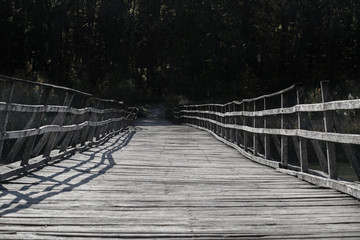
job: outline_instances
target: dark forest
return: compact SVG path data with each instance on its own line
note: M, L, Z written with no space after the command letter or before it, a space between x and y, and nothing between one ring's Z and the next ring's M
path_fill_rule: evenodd
M176 95L195 102L225 101L252 97L284 88L296 82L303 82L307 87L316 88L320 80L330 80L335 94L345 98L350 94L359 96L360 60L360 1L320 0L190 0L177 1L173 0L81 0L77 1L63 0L0 0L0 74L15 77L67 86L89 92L101 97L121 99L130 102L153 101Z

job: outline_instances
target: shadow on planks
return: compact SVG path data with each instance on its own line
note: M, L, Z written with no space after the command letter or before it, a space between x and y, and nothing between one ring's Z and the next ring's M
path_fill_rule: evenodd
M136 131L130 130L112 138L111 144L101 145L87 150L79 154L73 155L68 159L70 164L63 166L57 164L60 160L44 166L44 170L51 169L53 170L48 172L48 176L39 175L38 171L35 170L26 174L25 176L18 177L7 182L7 188L0 184L0 199L9 198L9 202L5 203L0 206L0 217L16 212L22 209L30 208L32 206L40 203L49 198L64 192L69 192L79 187L104 174L112 168L115 164L112 154L117 151L125 147L131 140ZM43 184L49 185L44 189L40 190L36 186ZM100 161L94 161L96 154L101 154ZM14 187L9 188L9 185Z

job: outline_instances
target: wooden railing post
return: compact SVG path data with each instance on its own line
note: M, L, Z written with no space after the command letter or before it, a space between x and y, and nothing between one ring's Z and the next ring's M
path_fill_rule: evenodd
M198 124L199 119L198 121L198 119L194 118L192 124L197 126ZM192 113L193 116L196 117L199 115L195 112L196 113ZM190 107L191 110L195 110L195 108L194 107Z
M208 116L207 115L205 112L206 110L206 106L201 106L201 110L204 112L201 114L201 117L207 119ZM207 121L206 120L202 120L202 126L203 128L207 128Z
M231 129L227 127L226 130L226 140L231 141L232 134L231 133ZM227 114L231 113L231 106L229 103L227 106L226 104L225 110L225 114ZM226 120L226 124L231 124L231 116L229 115L227 115Z
M196 119L193 118L189 118L189 124L197 125L196 124ZM194 113L187 113L191 116L194 117L197 115ZM189 106L187 109L188 110L193 110L193 108Z
M222 138L225 138L226 140L226 128L223 126L221 126L221 134ZM224 124L226 123L226 117L223 115L221 117L221 121L223 125ZM220 111L222 114L226 113L225 112L225 107L223 106L220 107L221 111Z
M199 126L198 125L199 120L196 118L194 118L193 121L193 125ZM196 112L195 112L191 114L195 117L198 117L198 113ZM191 110L196 110L194 106L193 107L192 105Z
M233 130L232 128L228 128L229 135L228 140L231 142L233 142ZM228 110L229 114L231 114L232 114L233 110L233 104L229 104L228 106ZM233 124L233 117L232 115L229 115L228 119L229 118L228 124Z
M115 131L116 131L122 128L122 126L121 122L111 122L102 126L99 133L101 136L102 137L108 133ZM102 114L102 120L121 117L122 115L122 113L120 117L117 111L118 111L118 108L115 103L111 103L107 105L105 103L104 109L111 109L111 112L105 113ZM126 125L128 124L127 122Z
M226 105L225 105L221 108L223 109L224 119L223 117L224 121L225 126L228 122L228 116L226 116L228 106ZM226 139L228 139L228 128L226 127L224 127L224 134L223 138Z
M110 131L112 131L109 129L113 129L115 131L121 128L118 123L119 122L111 122L101 126L101 127L99 131L99 138L101 135L101 138L105 135ZM117 118L118 116L116 112L115 104L111 102L109 105L109 110L110 108L112 112L110 113L103 113L102 116L102 120L104 120L112 118ZM106 109L108 108L106 104L105 105L104 109Z
M259 143L258 134L254 132L253 135L253 154L254 156L258 155L259 147ZM257 128L257 117L255 116L253 116L253 128ZM257 111L257 104L255 99L253 102L254 103L253 110L254 112Z
M75 134L77 138L78 137L82 138L80 140L81 147L82 146L84 146L86 142L88 131L89 128L90 130L90 126L87 126L82 129L76 132L78 133ZM93 99L92 97L88 97L85 103L84 108L86 108L91 106L91 102ZM84 122L87 118L88 115L92 115L88 113L83 113L80 118L80 122ZM74 145L76 143L73 143L73 147Z
M117 126L118 126L118 130L119 129L125 128L125 125L127 121L126 120L122 120L122 122L121 120ZM123 104L119 104L119 109L124 111L127 110L125 106ZM125 115L123 111L121 115L119 116L121 117L126 117L126 113ZM113 129L115 128L113 126L112 131L114 131ZM134 110L135 109L132 109L132 113Z
M238 129L234 129L234 141L233 139L234 143L237 143L235 144L239 145L238 138L238 133L239 133ZM238 116L233 116L233 120L234 118L233 123L236 127L237 126L239 121ZM233 111L236 112L237 112L237 105L235 102L233 105Z
M207 113L205 113L206 109L206 106L202 106L201 109L203 112L201 115L203 119L204 118L207 119L208 115L207 117ZM209 123L205 120L202 121L202 126L203 128L207 128L207 123Z
M270 159L271 157L270 140L270 136L268 134L264 134L264 145L265 159ZM264 127L265 129L269 127L268 125L269 125L268 117L266 116L264 116ZM266 97L264 97L264 105L263 109L266 110L267 108L267 104Z
M191 118L187 118L188 124L194 124L195 123L195 119ZM189 117L189 115L193 117L196 116L192 113L186 113L186 115L188 115ZM186 110L191 110L193 109L189 106L186 106Z
M117 128L117 130L122 129L126 127L125 125L127 124L127 120L125 119L125 120L123 119L122 121L118 122L119 123L114 125L110 125L110 130L108 131L112 132L116 130L114 129ZM128 110L122 103L118 103L117 108L119 110L124 111ZM117 116L119 117L123 117L125 118L126 116L127 115L123 113L125 112L121 112L121 114ZM133 114L134 109L132 109L131 111Z
M198 118L202 117L201 116L201 113L197 112L196 111L195 116L198 117L196 120L196 124L194 124L200 127L201 127L201 122L203 122L199 119ZM197 111L200 109L197 107L193 107L193 110Z
M7 104L6 108L0 115L0 134L5 136L7 124L8 119L8 115L9 113L7 109L8 109L8 104L11 104L14 90L15 82L16 81L6 81L4 84L3 92L2 93L1 101L6 103ZM0 163L3 163L2 154L3 154L3 150L4 140L0 140Z
M192 123L192 124L197 126L198 124L198 119L194 118L195 119L191 119L193 120ZM199 115L196 113L192 113L193 116L196 117ZM190 107L190 110L195 110L194 107Z
M27 165L29 160L31 156L31 154L35 144L36 136L30 136L26 141L21 163L22 166ZM43 113L34 113L33 116L33 120L31 124L29 120L29 125L30 124L29 128L38 128L41 126L41 122L45 114ZM49 97L53 89L49 87L48 87L44 89L44 90L41 97L40 104L46 106ZM10 156L10 152L8 158L11 158L15 157L15 153L13 156ZM21 138L17 140L20 140L25 141L26 138ZM8 160L11 161L11 159Z
M208 111L208 106L206 105L204 106L203 107L203 112L204 110L203 117L206 119L210 119L210 117ZM209 121L204 121L204 128L209 129Z
M305 138L301 137L299 137L299 155L300 159L299 159L302 173L303 172L308 172L308 165L307 142ZM304 102L304 88L302 84L297 84L296 89L297 95L296 93L297 99L297 104L303 104ZM304 115L307 114L302 112L298 112L298 129L306 129L306 119Z
M213 112L212 107L210 104L208 107L209 115L209 119L212 120L214 119L214 115L211 113ZM213 133L214 131L214 124L211 122L209 122L209 128Z
M213 120L213 115L211 114L212 110L212 106L210 104L208 107L209 114L208 115L210 120ZM213 123L209 121L209 131L210 129L213 133L214 132Z
M235 140L238 146L240 146L244 144L242 136L242 134L241 130L237 129L236 130L236 135ZM235 117L235 125L240 126L243 124L243 116L240 115ZM237 112L241 112L242 108L242 105L238 104L236 104L235 107L235 111Z
M201 120L200 119L196 119L196 121L195 125L200 126L201 126ZM196 117L201 117L200 113L197 112L195 113ZM194 108L192 109L196 111L197 110L195 106Z
M211 121L210 107L211 106L207 105L205 107L204 105L205 116L208 121L206 121L205 127L209 130L211 131L211 124L210 119Z
M89 130L88 128L89 133L87 137L87 141L93 142L94 140L95 133L97 128L97 126L90 126ZM90 117L90 121L92 122L96 122L98 119L98 114L95 112L93 112ZM94 104L93 108L98 109L99 103L99 99L96 98Z
M200 119L196 118L195 121L195 125L200 127L200 121L201 123ZM193 113L195 114L195 117L202 117L199 115L201 114L197 112ZM193 107L193 110L196 111L198 110L197 107Z
M232 130L232 135L231 140L233 143L237 143L237 129L232 129L231 132ZM233 125L237 125L237 117L235 116L230 117L232 118L232 123ZM232 103L232 113L236 112L236 104L234 103Z
M185 113L181 113L184 115L183 120L184 118L184 123L188 124L192 123L190 121L190 118L186 116L192 115L190 113L184 112ZM189 111L189 107L187 106L183 106L183 110L187 111L188 109Z
M102 129L104 126L97 126L95 129L94 136L96 140L99 140L100 138L100 136ZM106 109L106 105L101 101L99 101L99 103L97 107L97 109L103 110ZM105 114L96 114L97 116L97 121L100 121L105 120Z
M185 120L184 113L182 111L184 108L184 106L179 106L177 109L178 113L177 113L179 118L178 120L180 124L186 123L186 118Z
M288 137L282 135L281 138L281 154L280 152L281 158L281 164L286 167L288 164ZM288 106L288 102L287 93L283 93L282 95L281 93L281 108L284 108ZM281 114L281 129L286 129L287 127L287 122L284 114Z
M44 152L43 156L46 158L49 158L50 154L54 147L56 147L55 144L57 137L59 133L55 132L53 133L51 133L48 139ZM74 96L74 93L70 92L67 92L66 95L64 102L64 106L70 107L71 104ZM58 115L54 121L55 124L58 125L62 126L66 116L66 113L60 113L62 114L58 114Z
M195 119L191 118L187 118L188 124L195 124ZM192 108L190 106L186 106L186 110L192 110ZM191 116L193 117L196 116L192 113L186 113L186 114Z
M215 134L216 132L216 127L214 123L211 123L211 129ZM210 111L213 113L215 112L215 107L214 106L210 106ZM212 120L216 120L216 116L213 114L210 115L213 116L211 118Z
M243 141L244 151L247 151L248 145L248 135L247 131L244 130L243 133ZM244 114L246 110L246 104L245 100L242 104L243 119L241 120L243 120L242 124L245 128L246 124L246 116Z
M199 126L199 119L195 118L194 117L194 122L192 123L196 126ZM194 116L195 117L199 116L198 115L198 113L194 112L196 113L192 113ZM196 110L195 107L191 107L191 110L194 110L192 111Z
M186 124L190 124L191 123L191 119L188 117L187 116L192 114L188 113L185 112L181 114L186 115L184 117L184 121ZM183 106L183 110L189 110L189 107L187 106Z
M222 127L218 125L217 126L217 133L220 137L222 134ZM217 122L222 123L222 117L218 115L217 116ZM221 108L220 106L216 106L217 111L216 109L217 114L218 113L221 113Z
M209 114L208 115L210 120L214 119L213 118L213 115L211 114L212 110L212 108L210 104L208 107ZM209 121L209 131L210 129L213 133L213 125L211 121Z
M326 141L326 151L328 167L328 175L330 179L337 179L336 160L336 156L335 143ZM334 126L332 112L330 111L324 111L324 120L325 132L334 132ZM321 81L321 85L322 101L323 103L331 101L329 82L330 81Z
M71 144L74 148L75 147L79 140L78 139L80 131L79 130L75 130L75 131L68 132L60 147L60 152L64 152ZM81 115L77 115L73 116L71 120L71 124L77 124L83 122L78 120L82 119L84 114ZM80 106L82 106L83 107L85 105L86 99L84 99L86 98L82 99Z
M199 122L200 120L196 118L194 120L194 125L199 126ZM194 113L193 113L195 117L198 117L200 115L196 112ZM192 107L192 110L196 110L196 108L194 107Z

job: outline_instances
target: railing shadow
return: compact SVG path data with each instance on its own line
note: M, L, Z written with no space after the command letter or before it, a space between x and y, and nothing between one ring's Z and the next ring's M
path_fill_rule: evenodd
M28 208L34 205L38 204L47 199L65 192L69 192L78 187L88 183L98 177L104 174L116 165L116 163L113 157L113 153L125 147L131 140L136 131L133 130L124 132L120 135L118 135L115 141L109 145L101 145L78 154L74 155L70 159L74 160L74 165L68 166L61 166L60 161L54 162L44 167L55 167L61 169L57 172L49 176L41 175L43 171L36 171L28 173L27 180L33 180L33 183L24 184L19 190L11 190L11 181L10 183L0 186L0 199L13 195L15 198L8 202L0 206L0 217L12 213ZM94 162L93 166L85 168L80 168L87 164L92 163L99 152L101 155L101 160L98 162ZM49 186L40 191L35 187L42 184L49 184ZM87 158L76 161L75 157L80 155ZM66 176L65 180L57 180L56 177ZM81 179L76 183L71 183L77 179ZM90 175L83 178L82 177L86 175ZM14 183L18 185L20 183Z

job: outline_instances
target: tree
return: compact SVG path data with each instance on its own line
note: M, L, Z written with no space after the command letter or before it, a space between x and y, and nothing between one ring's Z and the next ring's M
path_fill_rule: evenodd
M91 0L87 1L53 0L18 0L10 1L0 0L0 43L2 47L0 54L0 70L1 74L48 82L78 88L102 97L113 98L141 98L145 96L152 98L162 97L171 94L179 94L195 101L225 101L250 97L281 89L297 82L303 82L309 86L316 86L320 80L330 79L338 93L344 95L341 90L347 84L353 85L360 76L359 65L360 47L360 2L355 0L348 1L332 0L257 0L250 1L210 0L189 1L161 0L148 1L142 0Z

